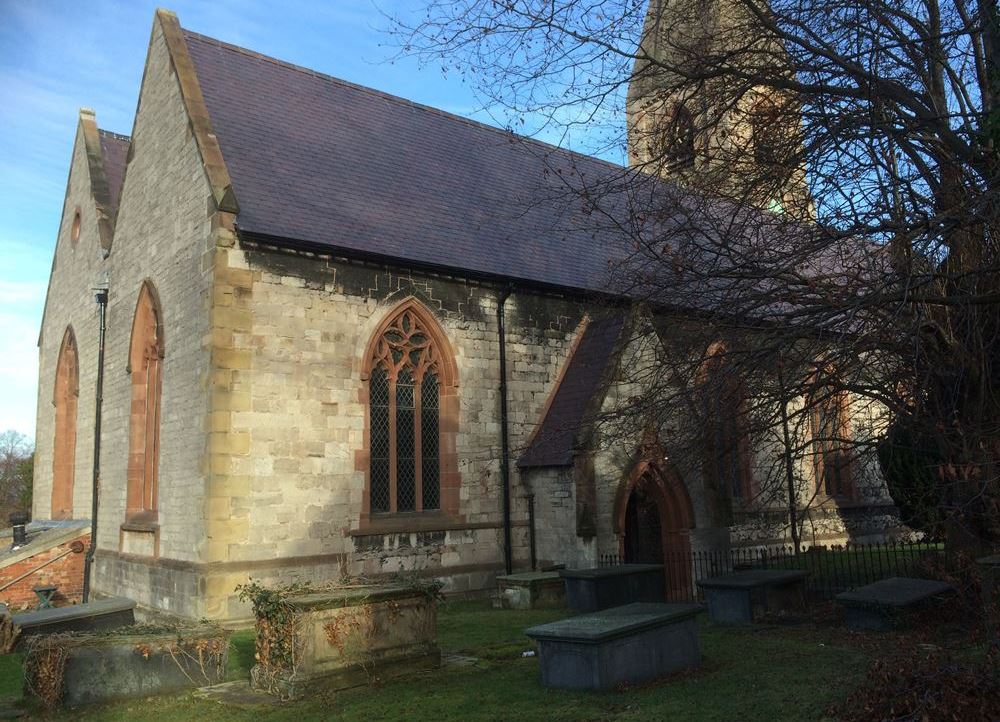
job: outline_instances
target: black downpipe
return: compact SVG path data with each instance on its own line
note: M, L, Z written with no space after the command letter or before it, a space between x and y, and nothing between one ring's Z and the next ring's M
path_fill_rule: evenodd
M509 289L505 289L498 292L497 301L497 315L499 346L500 378L501 440L502 447L501 466L503 511L504 555L506 574L510 575L513 571L511 531L510 490L508 420L506 355L505 328L505 305L510 293Z
M101 430L106 323L106 311L108 300L108 288L96 289L95 297L99 310L99 337L95 408L93 464L91 530L90 544L86 553L85 560L82 601L86 604L89 600L92 565L96 549L98 522Z
M531 566L531 570L535 571L537 567L536 540L534 493L527 497L528 506L529 528L530 556Z

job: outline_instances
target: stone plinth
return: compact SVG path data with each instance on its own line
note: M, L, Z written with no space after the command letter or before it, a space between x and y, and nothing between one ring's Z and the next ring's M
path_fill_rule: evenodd
M21 644L32 635L72 632L87 632L119 628L134 624L134 610L136 605L133 600L125 598L112 598L89 603L14 615L12 620L21 630Z
M802 610L805 606L804 582L809 573L803 570L747 570L699 581L699 586L703 589L708 607L710 619L715 623L730 624L750 623L766 614L771 614Z
M535 572L497 576L499 606L505 609L520 609L518 610L557 608L565 606L565 583L558 572Z
M538 643L542 686L575 689L612 689L623 684L641 684L679 670L699 666L701 657L695 616L703 608L698 605L655 603L635 603L530 628L525 633Z
M912 578L891 577L857 589L839 594L836 598L844 610L846 627L856 630L889 631L906 625L912 613L941 598L955 593L955 589L950 584L938 581Z
M294 697L309 689L335 690L366 684L374 677L386 678L440 666L440 652L436 643L436 602L425 590L406 585L374 585L331 590L288 597L294 615L296 669L265 670L260 664L251 671L254 686L283 696Z
M132 632L133 628L127 628L124 633L86 633L52 637L38 637L26 644L25 669L32 670L41 662L41 667L46 668L45 658L54 653L66 653L66 664L63 679L62 705L69 707L156 695L179 690L217 684L224 681L229 647L229 632L213 626L169 630ZM25 689L30 694L37 693L29 672Z
M571 609L580 612L592 612L638 602L663 602L665 598L665 582L663 566L650 564L627 564L613 567L570 570L563 570L559 572L565 583L566 602Z

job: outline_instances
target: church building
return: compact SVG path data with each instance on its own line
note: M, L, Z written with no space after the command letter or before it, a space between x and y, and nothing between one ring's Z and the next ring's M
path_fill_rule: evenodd
M250 615L233 590L251 578L265 583L405 573L440 579L447 594L493 589L497 573L558 565L597 566L604 558L651 559L698 550L783 542L779 511L740 505L738 514L724 513L706 490L703 468L677 466L655 438L603 440L585 422L613 393L631 318L602 304L613 242L596 233L580 206L558 193L560 173L598 176L617 167L190 32L167 10L155 14L133 128L127 137L99 128L94 111L81 112L39 340L39 384L33 518L97 520L90 581L94 595L127 595L149 612L237 621ZM877 481L832 489L821 477L814 480L830 499L812 536L819 543L839 543L847 537L846 514L868 520L854 534L882 536L898 522L876 468L853 470ZM629 124L650 123L639 86L630 97ZM750 462L730 494L750 493L754 465Z

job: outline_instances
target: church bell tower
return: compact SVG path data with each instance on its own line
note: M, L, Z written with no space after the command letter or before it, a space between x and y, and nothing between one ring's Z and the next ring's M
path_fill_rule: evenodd
M739 0L650 0L629 86L626 107L629 165L678 183L775 212L811 216L811 206L802 157L801 115L794 95L775 89L776 81L794 71L784 47Z

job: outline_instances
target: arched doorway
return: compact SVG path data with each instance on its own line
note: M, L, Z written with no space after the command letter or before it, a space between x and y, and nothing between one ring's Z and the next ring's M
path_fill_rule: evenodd
M619 498L617 516L622 558L627 563L648 563L663 564L666 580L667 598L672 601L687 601L693 597L689 532L693 525L693 516L690 499L679 475L651 460L638 463Z

